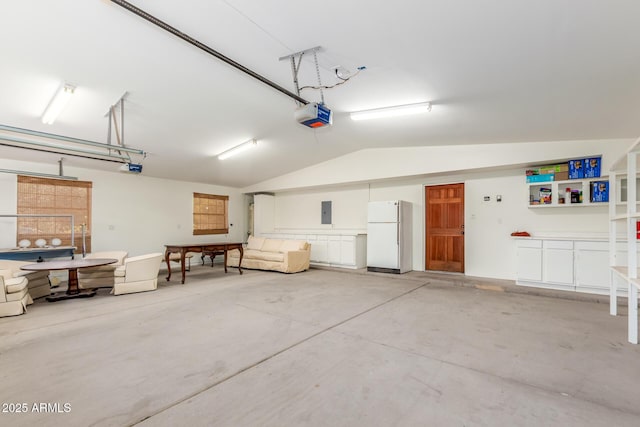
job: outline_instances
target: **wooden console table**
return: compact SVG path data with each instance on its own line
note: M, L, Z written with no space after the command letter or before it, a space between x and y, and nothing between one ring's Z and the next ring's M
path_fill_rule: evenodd
M185 257L187 252L198 252L202 253L213 252L219 252L224 253L224 263L225 273L227 273L227 252L231 250L238 249L240 252L240 258L238 268L240 274L242 274L241 265L243 254L243 243L218 243L196 244L191 244L165 245L165 260L167 265L168 273L166 280L169 281L171 276L170 255L173 253L180 253L180 257L182 277L182 284L185 284Z

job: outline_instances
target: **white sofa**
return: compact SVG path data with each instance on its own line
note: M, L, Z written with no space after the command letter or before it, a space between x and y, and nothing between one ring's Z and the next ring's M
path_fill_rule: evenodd
M265 238L250 236L247 245L243 252L242 268L266 270L276 271L286 273L294 273L304 271L309 269L310 256L310 243L300 240L285 240ZM227 261L227 265L233 267L238 267L240 255L239 250L233 250L228 252Z
M115 275L115 270L119 267L123 265L128 254L126 251L105 251L86 254L85 259L108 258L117 259L116 263L95 267L82 268L78 270L78 279L79 287L84 289L107 288L112 288L116 282Z
M10 277L25 277L28 281L28 291L32 299L48 296L51 294L49 278L49 271L29 271L21 270L22 266L35 263L35 261L0 260L0 270L11 270Z

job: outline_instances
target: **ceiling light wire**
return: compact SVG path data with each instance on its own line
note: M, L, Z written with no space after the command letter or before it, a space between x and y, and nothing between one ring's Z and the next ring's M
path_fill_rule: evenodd
M324 89L331 89L341 85L345 83L351 79L352 78L358 75L362 70L366 69L365 65L360 67L358 67L356 72L352 75L346 78L343 78L338 75L338 71L336 67L335 71L336 77L340 79L342 81L330 86L325 85L321 86L315 86L309 85L301 87L300 90L301 91L305 89L313 89L317 90Z
M291 48L282 41L276 37L255 21L246 14L236 7L228 2L227 0L222 0L222 2L232 9L237 13L248 21L265 34L279 44L289 51L293 51L293 49Z

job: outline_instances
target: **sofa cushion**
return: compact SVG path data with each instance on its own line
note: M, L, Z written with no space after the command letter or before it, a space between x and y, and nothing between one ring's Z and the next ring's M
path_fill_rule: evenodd
M248 259L268 261L279 262L284 262L284 254L277 252L272 252L258 251L248 250L244 252L243 259Z
M32 299L28 296L28 292L25 285L25 288L19 291L12 293L10 293L6 294L6 300L7 302L14 301L23 301L27 296L26 304L30 304L33 303Z
M303 250L306 246L306 241L298 240L284 240L279 250L280 252L285 253L291 251Z
M6 292L8 294L19 293L27 288L28 280L22 277L8 279L4 280Z
M283 240L277 239L265 239L265 241L263 245L261 250L265 252L279 252L281 246L283 242Z
M247 244L247 249L257 250L261 250L265 240L267 240L265 238L250 236L249 236Z

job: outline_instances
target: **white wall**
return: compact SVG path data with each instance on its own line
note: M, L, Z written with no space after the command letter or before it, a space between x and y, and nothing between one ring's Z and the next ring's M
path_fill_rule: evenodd
M275 228L279 231L294 231L298 229L324 231L328 230L359 231L366 232L367 213L366 208L369 198L368 185L358 185L345 187L334 191L318 190L308 190L303 192L277 193L275 200ZM332 225L321 224L321 201L332 201Z
M164 244L175 244L199 242L245 241L245 218L246 212L243 194L236 189L212 185L175 181L148 177L143 174L139 175L74 168L66 166L64 175L75 176L82 180L93 182L92 199L92 252L120 249L127 250L131 256L164 250ZM192 236L193 192L198 192L223 195L229 195L229 213L230 231L228 235ZM3 214L16 214L16 176L11 174L0 174L0 204ZM0 159L0 168L45 173L54 173L58 172L49 165ZM0 230L2 230L2 247L15 247L15 225L12 230L5 219L0 217Z
M603 170L609 170L610 165L625 153L627 148L635 141L630 139L618 140L561 141L465 145L429 146L367 149L340 157L245 188L243 192L270 192L371 182L378 180L391 180L421 176L428 174L446 174L474 170L554 163L558 160L603 155Z
M292 232L316 231L328 229L366 231L366 210L368 201L385 200L405 200L413 203L413 270L424 270L424 186L461 182L465 182L465 267L467 275L493 278L516 279L515 241L510 237L510 232L526 230L533 234L552 234L569 236L596 235L605 237L608 229L608 212L605 206L529 209L528 204L528 190L524 178L525 165L552 163L565 159L603 155L602 170L606 172L634 141L630 139L615 140L561 141L525 143L372 149L359 151L246 188L242 191L271 191L275 193L274 224L275 231ZM320 225L320 203L323 199L333 201L333 223L331 227ZM503 202L496 202L495 195L502 195ZM484 196L491 196L490 202L484 202Z
M525 168L517 168L509 170L492 171L431 177L425 177L347 186L340 188L292 191L275 194L275 231L304 233L305 229L310 232L327 229L320 222L320 201L330 199L335 207L333 211L333 226L328 229L366 231L367 201L404 200L411 202L413 207L413 270L424 270L424 186L463 182L465 186L465 253L466 275L514 280L516 272L515 243L510 236L511 232L525 230L533 234L551 234L578 235L599 233L605 236L608 229L608 211L606 206L530 209L528 202L528 189L525 182ZM502 195L502 202L496 202L496 195ZM490 196L490 202L484 202L484 196Z
M17 184L16 175L10 174L0 173L0 214L7 215L16 214L17 196ZM17 244L16 240L17 230L15 219L9 218L0 218L0 248L6 248L15 247Z
M262 194L254 195L254 234L259 236L263 233L266 233L274 231L275 223L275 199L273 195Z

